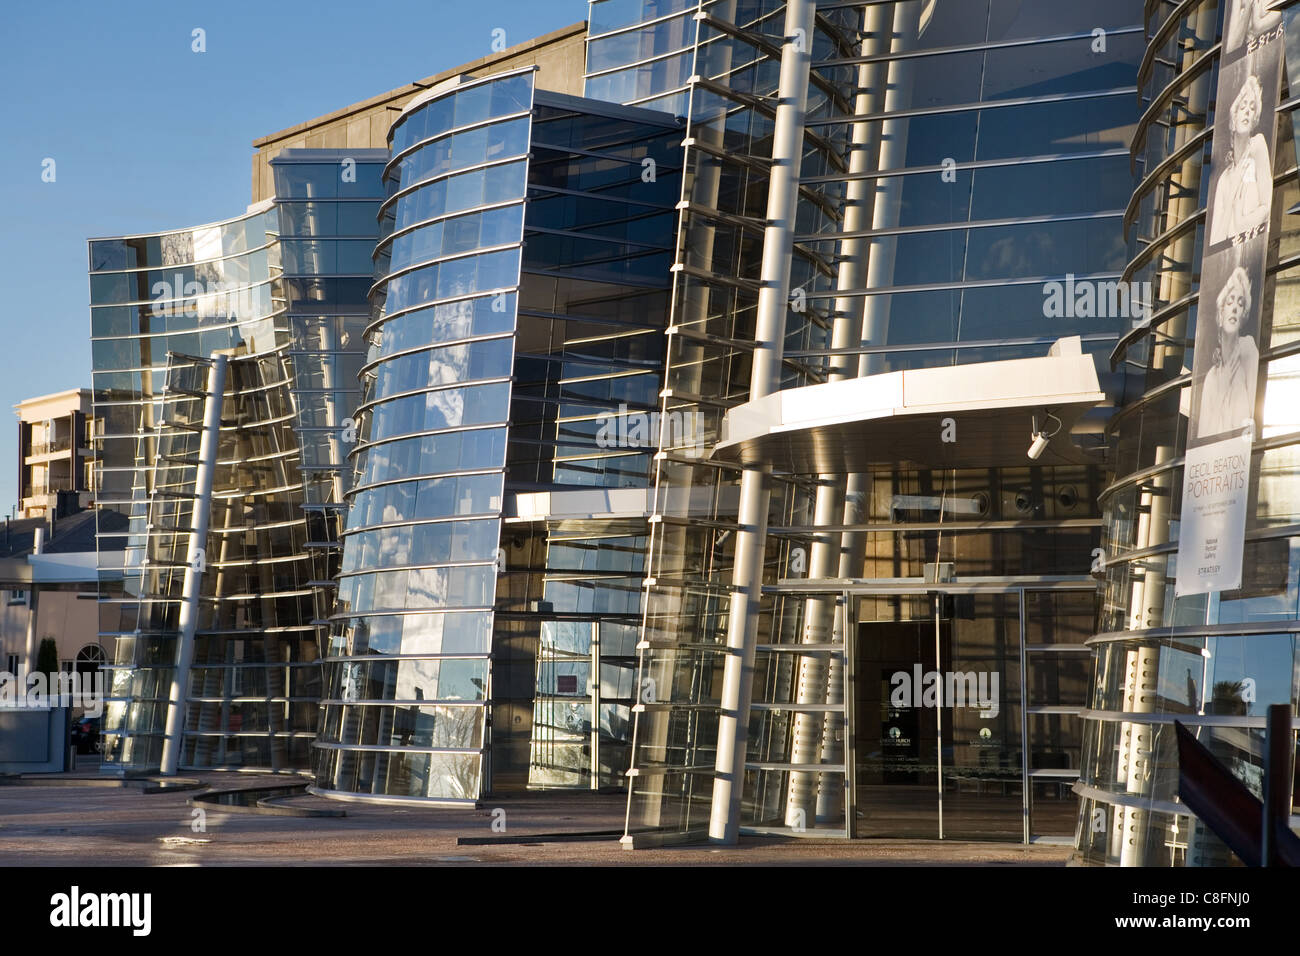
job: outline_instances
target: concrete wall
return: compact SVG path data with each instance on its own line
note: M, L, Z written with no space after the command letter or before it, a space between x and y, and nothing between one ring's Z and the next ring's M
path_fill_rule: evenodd
M580 22L501 51L442 71L425 79L371 98L256 140L253 144L257 151L252 160L252 201L256 203L274 195L274 182L269 162L282 150L288 148L338 148L343 149L386 148L388 128L406 103L425 89L445 79L462 74L485 76L531 65L539 67L537 88L581 96L585 63L585 22Z
M70 714L68 708L16 708L0 707L0 773L62 772L66 769L69 748Z

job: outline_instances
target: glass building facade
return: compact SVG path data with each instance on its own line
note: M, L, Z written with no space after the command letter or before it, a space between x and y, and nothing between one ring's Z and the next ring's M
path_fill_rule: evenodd
M1087 571L1102 527L1096 500L1107 482L1099 432L1110 410L1104 406L1083 422L1079 465L963 466L959 441L947 469L900 461L859 473L771 475L740 823L755 832L1067 839L1076 822L1072 784L1078 772L1096 588ZM916 2L819 5L809 38L809 83L779 387L788 389L860 376L1044 355L1056 338L1075 334L1101 367L1127 325L1121 317L1047 318L1045 282L1118 280L1125 264L1121 219L1133 187L1127 145L1139 118L1134 81L1144 50L1140 13L1132 3ZM627 831L701 833L710 821L727 647L741 531L742 471L713 456L727 411L749 398L767 203L786 3L703 4L688 87L685 172L662 410L700 415L704 448L667 449L658 464L639 683L654 695L639 704ZM889 677L919 664L925 671L996 672L1001 679L995 717L892 705ZM925 586L926 567L951 564L956 582L946 589ZM1102 374L1112 403L1123 399L1124 377ZM663 11L645 3L647 33Z
M325 695L315 771L321 792L393 799L472 801L487 789L614 781L626 766L633 643L645 522L641 508L630 520L518 508L517 499L604 487L645 488L649 454L598 444L599 419L619 404L652 408L660 380L656 332L662 333L673 206L679 193L670 135L681 136L672 117L533 90L533 70L439 85L409 104L392 126L369 335L335 619L325 657Z
M180 766L305 770L317 727L321 676L319 631L333 609L349 442L353 443L364 330L386 151L290 150L273 161L277 196L234 221L157 235L91 241L93 397L106 422L94 448L99 500L130 520L127 533L101 531L101 572L124 574L124 595L101 597L101 637L117 648L105 724L107 769L153 770L161 759L169 689L180 654L183 580L196 505L196 484L207 374L214 353L228 357L218 446L191 669L186 680Z
M278 218L286 321L289 330L295 427L300 446L308 552L313 558L312 581L316 597L315 618L321 638L334 605L336 579L341 558L341 532L347 491L352 475L347 453L355 442L356 422L353 416L360 397L359 370L365 359L364 331L369 319L368 293L373 280L372 254L378 238L378 208L384 197L381 175L388 158L387 150L284 150L271 160Z
M688 85L695 68L695 47L700 15L712 6L686 0L591 0L589 7L584 95L590 98L636 105L685 116L688 99Z
M1104 597L1094 647L1095 669L1084 742L1077 860L1091 864L1148 866L1225 865L1234 859L1222 842L1178 801L1178 757L1173 722L1180 721L1258 796L1263 780L1265 710L1271 704L1298 704L1300 669L1297 643L1300 560L1296 535L1300 455L1295 419L1297 227L1293 212L1299 199L1294 132L1295 85L1275 115L1262 118L1278 126L1272 180L1271 230L1258 345L1259 425L1250 466L1241 589L1176 596L1178 541L1183 510L1194 344L1216 112L1230 107L1216 96L1229 3L1203 2L1145 4L1147 53L1138 76L1144 114L1131 145L1140 180L1123 220L1129 241L1125 277L1150 284L1153 300L1150 324L1133 330L1117 344L1112 359L1133 382L1132 399L1110 424L1114 475L1103 496ZM1300 36L1294 8L1286 13L1286 73L1294 79L1300 66Z
M318 784L328 791L471 801L480 792L487 732L492 624L505 463L532 89L529 72L414 100L393 125L377 259L370 352L365 370L336 614L326 658L326 696L315 768Z
M1292 377L1290 209L1300 203L1289 84L1279 109L1255 438L1242 589L1175 598L1195 327L1226 0L590 0L583 98L540 90L533 67L454 77L415 94L392 119L385 149L286 149L271 161L276 197L234 221L158 235L90 242L98 500L130 521L100 561L126 588L101 597L104 637L117 643L106 729L108 767L146 769L160 762L196 483L206 375L217 354L229 362L180 762L185 766L311 770L317 792L344 798L460 804L523 788L628 788L626 842L763 834L1061 842L1084 864L1169 865L1230 863L1230 853L1178 803L1173 719L1184 721L1251 787L1260 782L1264 707L1300 701ZM904 382L974 382L944 412L826 407L801 445L737 438L746 426L859 382L881 394ZM1058 400L993 401L987 383L1075 355L1094 385ZM967 675L979 706L898 692L933 675L953 688ZM1300 21L1286 13L1287 75L1300 78Z
M659 404L676 204L681 193L681 127L667 114L538 92L535 108L507 486L515 504L506 525L512 554L524 542L535 570L498 589L497 657L511 669L512 701L499 694L496 706L515 708L494 719L497 750L512 746L500 729L517 727L514 746L526 746L529 787L622 787L629 762L636 638L640 617L647 526L646 499L657 444L648 423ZM503 752L497 766L521 762Z
M94 240L89 244L94 403L104 427L95 442L95 475L99 505L129 519L125 533L101 527L101 572L124 581L121 596L101 595L101 640L115 648L104 725L106 770L152 770L161 760L168 696L179 652L183 577L191 556L185 547L196 509L195 483L208 365L214 353L229 359L205 546L192 670L184 692L185 721L180 763L194 767L236 766L284 769L304 765L315 729L319 679L317 644L312 626L312 573L301 501L300 453L294 430L276 209L265 203L236 220L157 235Z

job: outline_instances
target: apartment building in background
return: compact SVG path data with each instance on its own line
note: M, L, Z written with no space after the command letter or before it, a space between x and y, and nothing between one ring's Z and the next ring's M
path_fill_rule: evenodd
M92 395L89 389L74 389L25 400L14 406L18 418L19 484L18 518L46 517L62 509L64 513L88 507L91 502L91 439L95 425L92 413Z

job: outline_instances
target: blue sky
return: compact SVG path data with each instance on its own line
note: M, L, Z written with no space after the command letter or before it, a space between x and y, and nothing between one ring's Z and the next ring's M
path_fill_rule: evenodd
M0 49L0 131L0 206L6 211L0 234L0 276L4 292L0 315L0 412L9 423L0 432L0 509L7 515L17 496L16 426L12 406L21 399L91 384L86 239L93 236L151 232L229 218L242 212L251 199L250 173L254 139L490 53L493 29L504 29L510 46L586 18L586 0L384 0L375 4L344 0L207 1L129 0L117 3L53 0L7 5ZM191 51L193 29L206 31L206 53ZM55 182L42 182L42 162L55 159Z

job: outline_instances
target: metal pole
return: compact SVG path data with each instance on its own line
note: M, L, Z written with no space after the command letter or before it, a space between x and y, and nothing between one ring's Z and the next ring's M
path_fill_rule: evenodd
M592 712L590 730L590 790L599 790L600 784L599 738L600 732L600 701L601 695L599 623L594 621L591 624L590 650L591 664L591 678L590 697Z
M851 839L855 836L857 795L856 786L856 741L855 737L857 724L855 687L856 683L856 668L855 664L858 596L844 591L843 664L842 668L843 680L842 695L845 702L843 759L845 764L844 789L845 837Z
M36 672L39 654L38 631L38 588L34 566L28 593L28 615L24 654L23 673L30 675ZM44 528L36 527L33 533L33 555L41 555L44 551ZM19 690L26 694L26 676L23 676Z
M1263 812L1261 850L1261 865L1265 867L1278 866L1277 849L1278 833L1289 826L1292 798L1293 776L1293 762L1295 747L1291 724L1291 709L1289 704L1275 704L1268 707L1266 723Z
M208 530L212 488L219 442L219 433L227 364L226 355L214 354L211 358L195 482L195 490L179 619L179 646L169 697L160 771L165 775L173 775L177 772L180 756L187 684L194 653L194 637L198 620L200 590L205 563L204 550Z
M815 3L810 0L789 0L786 10L768 196L750 391L751 401L763 397L779 388L785 327L789 304L789 282L806 108ZM709 831L710 840L731 845L737 841L750 708L770 492L766 469L745 469L741 481L737 536L730 605Z
M39 656L38 625L38 595L39 589L34 575L29 585L28 596L28 618L25 639L25 648L23 670L24 675L30 675L36 672ZM20 691L26 693L26 684L21 682ZM38 536L41 529L37 529Z
M940 683L937 690L936 707L936 720L937 738L936 742L938 793L938 836L941 841L944 837L944 827L943 814L944 792L942 751L943 737L942 713L944 704L943 696L941 645L941 610L942 594L937 592L934 593L936 673L940 675Z
M859 119L880 112L888 84L889 63L875 62L859 66L853 110L849 172L855 176L873 170L880 152L882 124ZM850 295L835 299L832 349L848 348L864 344L863 319L865 304L863 297ZM842 233L853 233L871 228L871 214L874 208L875 181L857 177L846 182ZM865 286L871 241L862 238L841 239L837 290L852 290ZM889 51L893 35L893 13L880 6L863 8L861 55L875 56ZM859 531L838 536L838 565L834 572L840 579L860 576L865 558L865 534ZM841 520L846 526L863 522L859 507L867 485L866 476L856 473L837 479ZM850 779L825 771L819 775L814 818L827 820L843 801L839 788ZM828 711L823 723L821 761L832 765L843 761L846 751L838 736L846 732L844 715ZM841 703L852 698L843 695L845 661L832 655L827 666L827 704ZM837 381L865 374L864 355L854 362L849 356L834 356L828 370L828 381ZM841 633L840 640L846 649L847 641ZM818 509L822 506L819 490Z
M1032 796L1030 770L1030 740L1028 724L1028 685L1026 641L1027 636L1026 619L1026 604L1024 588L1019 588L1016 592L1018 596L1020 692L1020 721L1022 760L1022 840L1027 846L1031 841L1031 802Z

